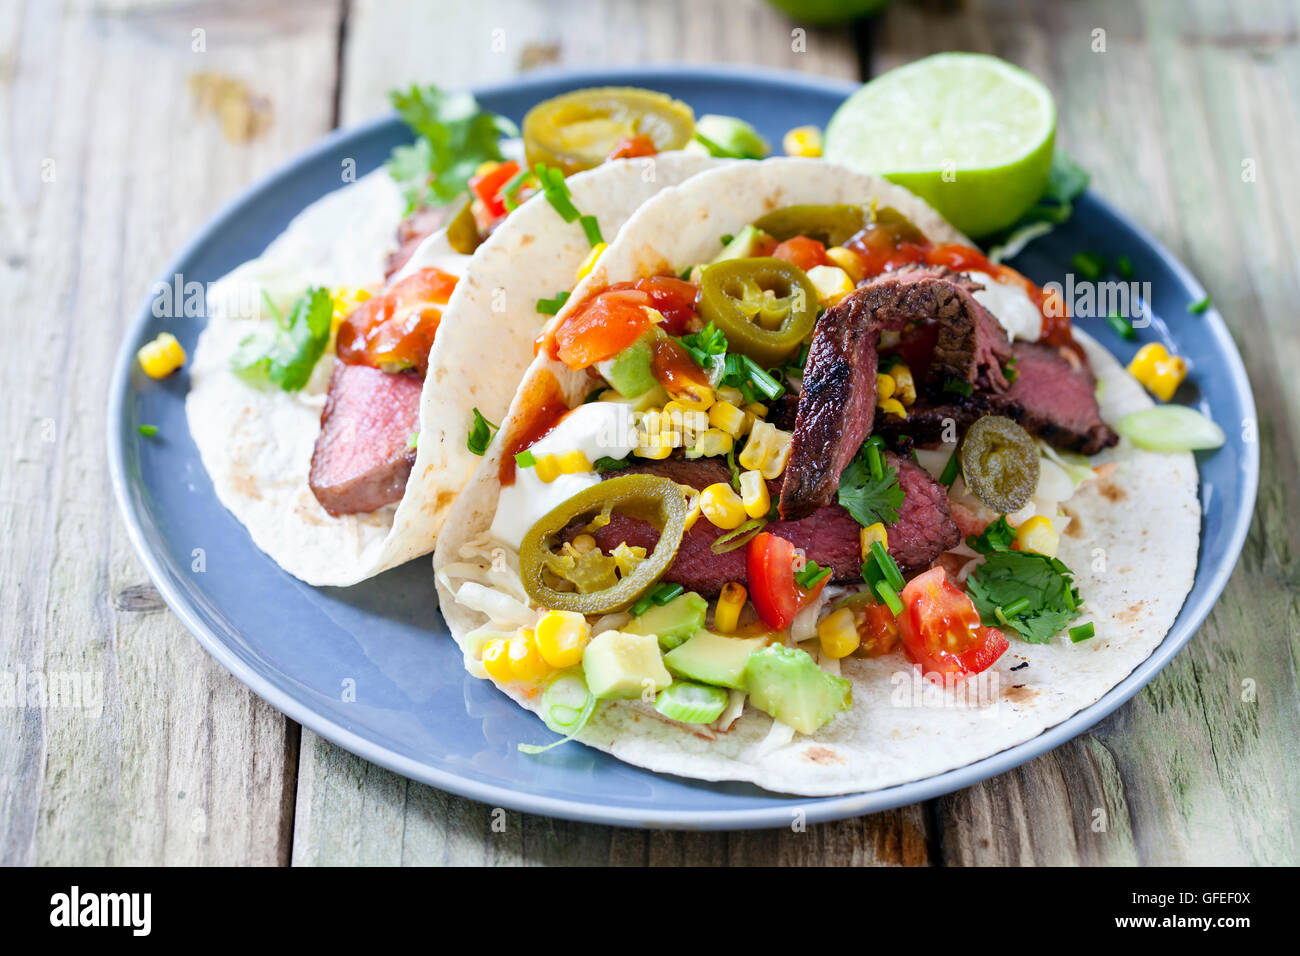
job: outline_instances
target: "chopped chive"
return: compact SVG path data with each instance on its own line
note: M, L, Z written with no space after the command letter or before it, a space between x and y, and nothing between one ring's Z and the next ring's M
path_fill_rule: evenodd
M409 437L407 443L407 449L417 449L418 447L419 431L414 431Z
M720 237L720 241L723 246L729 245L733 241L734 237L732 234L725 234Z
M1134 274L1134 267L1131 259L1128 256L1122 255L1116 259L1116 271L1123 279L1131 279Z
M1022 597L1012 602L1001 608L1002 613L1007 617L1014 617L1022 613L1030 607L1030 601L1026 598Z
M883 460L878 446L871 444L865 445L868 465L873 480L878 481L882 480L884 467Z
M901 572L897 564L878 540L871 543L871 552L887 583L896 591L901 591L905 585Z
M629 610L634 617L638 617L645 613L653 603L653 598L650 592L636 601Z
M1207 295L1201 299L1188 305L1187 310L1194 314L1200 314L1205 312L1211 305L1211 298Z
M881 581L875 587L876 593L880 600L888 606L894 617L898 617L904 610L902 603L894 589L886 581Z
M532 171L525 167L520 169L502 188L499 192L499 195L512 199L529 176L532 176Z
M1107 322L1120 336L1126 340L1133 340L1137 338L1137 333L1128 320L1116 313L1112 312L1107 316Z
M742 356L742 360L749 378L755 387L769 400L773 400L781 396L784 392L784 387L765 370L752 359L747 356Z
M946 381L943 387L943 392L957 394L966 397L970 397L973 392L973 387L970 382L960 379L953 378Z
M536 304L536 310L540 313L546 315L553 315L557 314L572 293L564 290L551 299L539 299Z
M536 462L535 455L529 450L525 450L515 455L516 464L520 467L526 468L535 466Z
M950 489L957 477L960 469L959 450L955 447L938 480L946 487Z
M1075 254L1071 260L1072 267L1086 279L1090 281L1097 281L1105 273L1107 264L1105 259L1096 253L1086 251Z
M1077 643L1092 638L1095 634L1095 627L1093 622L1086 622L1086 623L1070 628L1068 632L1071 641Z
M579 220L583 228L590 245L594 247L604 241L596 217L591 215L582 215Z
M832 567L820 567L815 561L809 560L803 569L794 575L796 584L805 591L811 590L819 583L830 576L832 572Z
M158 434L158 426L150 424L143 424L138 426L137 430L140 435L147 437L152 437Z
M657 605L663 606L684 592L684 587L678 583L660 583L652 593L652 602Z

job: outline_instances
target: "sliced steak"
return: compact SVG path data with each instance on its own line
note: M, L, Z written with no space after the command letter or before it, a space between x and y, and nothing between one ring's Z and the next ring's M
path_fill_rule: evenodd
M1019 341L1014 347L1016 378L1006 395L998 397L1007 414L1032 433L1040 436L1056 447L1091 455L1118 442L1118 434L1101 419L1095 393L1096 380L1086 365L1070 363L1055 347Z
M872 430L876 401L877 348L882 330L901 330L913 322L934 321L939 328L932 362L926 372L927 392L937 397L948 379L957 378L982 391L1003 392L1008 386L1001 365L1012 356L1009 340L996 319L972 297L981 286L942 267L902 268L866 282L818 320L804 374L791 452L780 504L782 517L799 518L831 502L841 474Z
M348 364L335 360L311 464L309 484L318 501L332 516L369 512L401 499L417 454L410 444L411 435L418 429L422 380L413 373L389 373L366 366Z
M451 207L429 207L425 206L415 210L402 219L398 226L396 237L399 246L388 255L385 266L385 281L389 279L405 265L423 240L436 231L445 223Z
M940 553L958 544L961 536L950 514L945 490L915 462L886 453L887 462L898 471L898 480L905 494L898 521L888 527L889 551L904 571L927 569ZM845 509L834 503L798 520L772 522L763 529L787 539L820 565L831 567L836 582L849 582L861 580L860 525ZM747 584L747 550L743 547L721 554L714 553L710 545L725 532L700 518L684 537L673 563L662 579L713 598L729 580ZM655 473L697 488L728 479L727 465L715 458L693 461L669 459L632 466L640 473ZM609 553L622 542L652 551L660 534L649 522L615 513L608 524L592 533L601 549Z

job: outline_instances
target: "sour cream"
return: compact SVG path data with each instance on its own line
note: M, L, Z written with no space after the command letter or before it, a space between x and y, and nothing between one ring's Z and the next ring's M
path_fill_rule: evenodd
M574 408L548 433L528 448L534 455L567 453L581 450L592 464L602 457L622 458L630 454L636 444L635 422L630 406L616 402L597 401ZM553 482L546 483L539 478L535 468L519 467L513 484L502 488L490 532L496 540L518 550L526 533L546 514L580 492L601 482L601 476L594 471L559 475Z
M998 320L1012 340L1036 341L1040 337L1042 329L1042 314L1023 289L1015 285L1000 283L989 274L971 270L969 277L985 287L974 293L974 298Z

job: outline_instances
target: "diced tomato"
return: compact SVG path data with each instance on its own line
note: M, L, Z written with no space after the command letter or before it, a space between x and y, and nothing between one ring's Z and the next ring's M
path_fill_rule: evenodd
M794 580L796 549L791 542L774 534L761 532L752 539L748 547L747 560L749 595L761 620L772 629L786 629L798 612L819 594L828 578L824 579L809 591L802 588Z
M874 603L853 607L854 624L861 640L855 655L867 657L877 657L891 652L899 644L900 632L898 623L890 609L884 604Z
M571 314L554 332L554 355L572 369L579 370L609 358L636 341L653 323L648 309L652 304L651 296L645 291L630 288L606 290L590 298Z
M608 161L622 158L647 157L656 155L658 151L653 139L649 135L643 134L635 134L619 141L606 157Z
M499 195L500 191L519 171L519 164L512 160L501 163L482 175L474 177L469 181L469 187L472 192L483 204L487 213L494 219L505 217L506 211L503 197Z
M662 327L668 334L680 336L693 329L697 319L696 301L699 289L691 283L673 276L650 276L631 283L618 283L610 289L633 288L649 293L653 307L665 317Z
M805 272L816 266L828 264L825 247L821 242L805 236L795 236L778 244L771 253L772 257L785 260L797 266Z
M983 626L970 597L951 584L943 568L936 567L910 580L901 594L904 609L898 620L902 642L907 656L928 675L935 674L945 677L964 678L980 672L992 665L1009 647L1009 641L998 629Z
M365 301L344 319L337 332L336 354L344 363L366 365L392 372L413 368L424 374L427 369L428 356L445 306L457 283L457 277L431 267L418 270L394 285L385 293Z

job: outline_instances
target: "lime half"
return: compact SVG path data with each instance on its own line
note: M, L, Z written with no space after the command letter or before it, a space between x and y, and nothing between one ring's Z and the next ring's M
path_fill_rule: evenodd
M824 158L863 172L879 174L923 197L959 230L971 236L987 235L1014 223L1037 201L1046 186L1051 165L1056 117L1051 92L1032 75L998 58L982 54L946 53L927 57L891 71L867 83L840 106L826 129Z

